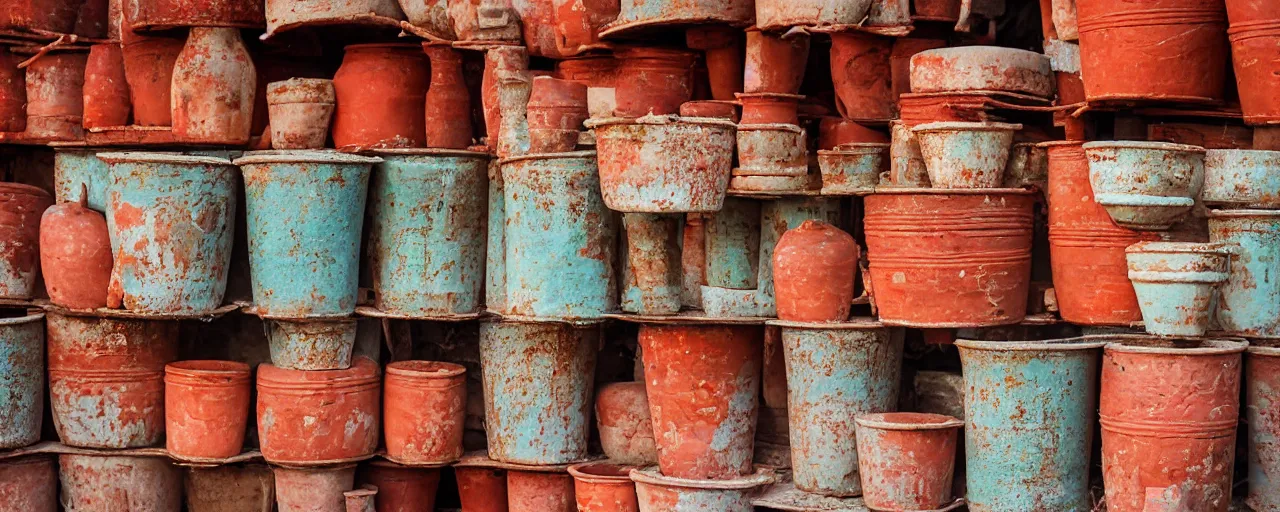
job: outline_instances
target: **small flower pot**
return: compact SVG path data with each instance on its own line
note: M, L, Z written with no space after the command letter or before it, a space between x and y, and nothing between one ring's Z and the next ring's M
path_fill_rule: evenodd
M1166 230L1185 216L1192 208L1201 191L1204 182L1205 150L1201 147L1159 142L1131 141L1086 142L1083 147L1089 160L1090 180L1096 202L1104 207L1118 225L1137 230Z
M196 360L171 363L165 367L165 391L166 447L173 458L189 460L228 458L240 454L243 447L249 411L251 386L249 365L231 361Z
M1229 253L1222 245L1182 242L1139 242L1126 249L1130 277L1138 298L1146 331L1151 334L1167 336L1202 336L1207 332L1218 289L1228 278Z
M1015 124L976 122L941 122L917 125L912 130L918 139L932 188L996 188L1002 185L1014 135L1023 125Z
M822 195L853 195L869 193L879 184L881 175L889 166L890 143L847 143L828 151L818 150L817 156L822 179Z
M577 512L639 512L635 484L630 477L631 467L607 463L587 463L568 467L568 472L573 477Z
M282 320L266 320L269 324L269 331L268 335L272 364L279 368L293 370L341 370L351 367L352 350L355 346L357 322L353 319L346 320L316 320L304 321Z
M465 368L456 364L427 361L400 361L387 365L384 385L383 424L387 458L405 464L446 464L456 461L464 453L462 445L467 398Z
M268 84L266 92L270 115L271 141L273 149L324 149L329 132L329 128L336 102L336 95L332 80L299 78Z
M799 125L798 111L799 102L803 99L802 95L774 93L740 93L735 95L742 107L741 124L784 124Z
M952 486L958 431L964 424L961 420L945 415L904 412L862 415L856 419L858 461L864 503L872 510L936 510L952 502Z
M653 426L644 382L619 382L601 385L596 393L595 418L603 451L610 460L622 464L644 466L657 464L657 450L653 433Z

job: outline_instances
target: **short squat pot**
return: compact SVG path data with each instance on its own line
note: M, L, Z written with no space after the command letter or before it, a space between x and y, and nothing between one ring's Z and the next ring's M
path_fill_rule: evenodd
M1133 141L1086 142L1083 146L1089 161L1090 180L1096 202L1105 208L1118 225L1137 230L1166 230L1185 216L1192 208L1202 189L1204 178L1205 150L1201 147L1159 142Z
M357 333L357 323L355 319L294 320L281 320L267 319L269 345L272 364L278 368L289 370L342 370L350 367Z
M805 128L792 124L742 124L738 125L736 136L738 160L738 168L734 170L734 176L781 178L792 178L807 183L807 176L809 169L807 146L808 137Z
M1280 209L1280 151L1246 150L1207 150L1205 155L1204 182L1201 198L1206 205L1236 208Z
M333 120L333 140L337 148L349 146L375 148L425 147L427 142L424 111L431 77L426 56L418 44L360 44L345 47L343 61L333 81L337 99ZM354 5L368 2L351 2Z
M463 437L467 398L465 368L458 364L428 361L400 361L387 365L383 401L383 426L387 458L405 464L444 464L456 461L463 453Z
M575 498L578 512L639 512L635 484L630 477L631 467L607 463L587 463L568 467L568 471L574 480Z
M272 147L277 150L296 149L323 149L329 134L329 128L336 104L336 96L333 81L324 79L293 78L289 80L268 84L266 91L270 122Z
M826 195L859 195L869 193L880 184L881 174L889 168L890 143L845 143L828 150L818 150L817 156L822 182L821 194Z
M750 125L763 124L782 124L799 125L798 109L799 103L804 97L796 94L766 93L738 93L736 97L741 106L741 115L740 124Z
M1126 249L1130 277L1139 302L1146 331L1151 334L1167 336L1203 336L1207 331L1219 288L1229 277L1229 251L1221 245L1184 242L1139 242Z
M460 503L465 510L479 512L509 512L506 471L489 467L456 465L454 469Z
M937 414L903 412L862 415L856 419L858 461L864 503L872 510L936 510L952 502L952 484L958 433L965 423L953 417Z
M34 297L39 274L40 252L40 228L42 215L53 203L53 198L46 192L38 187L14 183L2 183L0 187L0 215L5 221L0 227L0 291L0 298L25 300Z
M511 470L507 472L507 511L512 512L576 512L574 479L564 470L547 468L542 470Z
M691 70L695 61L695 54L689 51L658 48L630 47L615 53L620 61L618 75L628 79L618 80L616 94L617 104L614 114L620 117L635 118L650 114L659 115L677 114L680 104L692 100Z
M821 221L807 220L798 227L786 231L775 247L773 255L773 280L777 315L780 320L803 322L842 322L848 318L854 293L854 285L860 250L853 237L839 228Z
M374 454L379 439L381 386L378 363L360 356L347 370L308 371L288 370L265 364L259 366L257 372L257 401L258 435L263 456L268 462L293 465L312 465L356 460Z
M769 470L762 469L746 476L709 480L689 479L667 476L655 468L631 470L631 479L635 482L640 512L753 512L752 500L765 486L774 482L775 478Z
M918 125L912 129L918 140L929 178L933 188L996 188L1002 186L1014 133L1023 127L1019 124L976 122L939 122Z
M644 382L619 382L602 385L598 388L595 407L595 418L603 452L612 461L622 464L640 466L657 464L657 450L653 433L653 426Z
M722 119L700 118L673 118L656 116L631 120L616 118L587 121L587 125L596 135L601 187L605 203L610 209L626 212L666 213L719 211L722 207L734 158L735 128L733 123Z
M354 489L356 465L346 465L341 467L318 469L306 469L279 467L273 467L276 498L279 512L347 512L344 493Z
M937 93L971 91L996 91L1029 95L1045 98L1053 98L1056 82L1048 57L1040 53L1019 49L990 46L967 46L931 49L919 52L911 57L910 76L911 93Z
M193 360L171 363L165 367L165 393L166 447L171 457L185 460L216 459L232 457L242 452L249 411L251 386L249 364L231 361Z
M365 485L350 491L343 492L345 512L376 512L377 499L380 493L376 486L369 485Z

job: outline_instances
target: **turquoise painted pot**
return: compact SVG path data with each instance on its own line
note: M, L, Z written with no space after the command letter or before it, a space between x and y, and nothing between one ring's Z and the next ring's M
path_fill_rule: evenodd
M1118 225L1137 230L1166 230L1185 216L1193 207L1202 190L1205 178L1205 149L1200 147L1162 142L1136 141L1101 141L1082 144L1089 162L1090 181L1096 202L1104 207Z
M1211 242L1220 243L1231 254L1227 280L1221 286L1216 307L1216 317L1224 333L1251 338L1280 338L1280 211L1268 210L1219 210L1209 212L1208 222Z
M1144 329L1151 334L1165 336L1203 336L1208 330L1210 318L1214 311L1219 287L1228 280L1229 261L1227 248L1222 244L1210 244L1183 242L1140 242L1126 247L1126 259L1129 267L1128 275L1134 287L1144 322Z
M54 155L54 189L56 202L79 202L83 189L88 191L88 207L100 212L105 212L107 208L107 190L110 183L109 165L98 158L96 150L88 149L56 148Z
M40 313L23 317L0 319L0 449L13 449L27 446L40 441L45 389L45 355L44 314Z

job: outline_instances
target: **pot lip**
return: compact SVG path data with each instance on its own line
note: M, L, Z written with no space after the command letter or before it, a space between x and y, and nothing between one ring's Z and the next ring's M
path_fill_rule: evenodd
M764 99L791 100L800 101L806 98L806 96L801 94L780 93L772 92L739 92L734 94L738 100L747 99Z
M1109 353L1113 352L1172 355L1224 355L1242 353L1249 347L1249 342L1242 340L1236 340L1225 338L1186 338L1200 341L1202 346L1196 347L1157 347L1126 344L1120 340L1107 343L1103 350ZM1169 337L1147 336L1140 339L1168 339Z
M1251 343L1246 349L1247 353L1254 354L1261 356L1274 357L1280 357L1280 346L1271 346L1255 345Z
M768 320L765 325L781 327L785 329L808 330L852 330L875 329L889 329L890 327L872 318L860 317L841 322L806 322L787 320Z
M22 316L0 319L0 326L7 326L20 325L34 322L45 319L45 314L42 310L38 312L32 313Z
M50 193L39 187L27 184L14 182L4 182L0 184L0 190L7 189L13 193L22 192L33 195L52 198L53 197Z
M976 45L972 46L950 47L935 48L916 53L927 53L943 55L949 55L953 54L961 56L972 56L975 50L982 52L1000 53L1012 56L1014 55L1048 59L1044 54L1022 49L997 46L993 45Z
M1034 195L1036 191L1023 188L958 188L952 189L909 187L876 187L871 195L981 195L985 194L1008 195Z
M257 378L257 386L270 388L279 386L288 387L306 384L311 386L332 385L340 383L355 385L366 383L377 383L381 381L378 364L367 357L361 356L355 356L350 367L346 369L332 370L293 370L281 368L269 363L264 363L259 366Z
M422 45L418 43L379 42L381 43L363 43L347 45L343 47L344 53L352 49L358 50L376 48L400 48L411 49L417 52L422 52Z
M907 412L876 413L859 415L855 419L855 423L859 426L881 430L898 431L917 431L940 430L959 428L965 425L964 421L951 416L931 413ZM907 418L930 421L911 421Z
M1115 141L1093 141L1084 143L1082 147L1086 150L1123 149L1137 149L1190 152L1202 154L1205 154L1207 150L1200 146L1157 141L1140 141L1119 140Z
M945 131L950 130L983 131L1018 131L1023 129L1023 125L1015 123L988 122L942 121L938 122L925 123L917 125L910 129L914 132Z
M1210 149L1206 148L1206 156L1255 156L1276 158L1280 158L1280 150L1239 149Z
M1155 241L1140 241L1126 247L1125 254L1218 254L1226 256L1227 252L1221 243L1207 242L1177 242Z
M1280 217L1280 210L1258 209L1243 208L1245 209L1208 210L1207 217L1212 218L1239 217Z
M240 167L247 164L296 163L358 164L372 164L384 162L382 158L364 156L330 150L265 150L246 152L231 163Z
M679 125L697 125L716 126L730 128L736 128L736 124L726 118L698 117L684 117L676 115L647 115L637 118L615 117L587 119L584 123L585 128L591 129L619 125L666 125L670 124Z
M1108 342L1099 338L1109 335L1094 335L1036 341L992 341L959 339L954 342L955 346L966 349L989 351L1033 351L1040 352L1053 351L1058 352L1088 350L1103 348Z
M172 164L232 166L234 162L230 159L207 156L186 155L178 153L171 153L136 151L116 152L99 152L95 155L106 164L128 163L149 163Z
M164 369L166 376L172 372L190 376L209 376L213 377L226 376L233 376L247 378L251 372L251 367L246 363L236 361L207 359L194 359L177 361L166 364Z
M763 123L759 124L737 124L737 132L764 131L790 132L798 134L805 134L805 129L795 124L783 123Z
M492 156L486 152L455 149L433 148L380 148L367 151L375 155L394 156L448 156L471 157L483 157L487 159Z
M830 150L819 150L816 152L818 156L833 156L862 155L880 153L892 146L888 143L846 143L837 146Z
M465 374L466 370L464 366L458 364L438 361L418 360L397 361L386 365L384 370L387 375L392 375L425 379L446 379L455 377Z
M580 480L588 483L603 484L618 484L622 483L631 484L630 470L640 467L629 465L613 463L607 460L573 464L567 468L568 473L576 480ZM598 474L588 473L583 471L595 467L608 468L612 474Z
M585 159L589 157L594 161L597 155L597 150L582 150L580 151L549 153L530 153L528 154L503 158L498 161L499 166L522 161L538 159L543 160L572 159Z
M630 477L633 482L664 487L676 487L706 490L744 490L756 488L776 481L772 471L766 468L759 468L752 474L733 479L715 480L708 480L688 479L664 476L656 466L651 467L631 469Z
M1034 144L1038 147L1049 148L1058 147L1081 146L1089 141L1054 140L1052 141L1044 141Z

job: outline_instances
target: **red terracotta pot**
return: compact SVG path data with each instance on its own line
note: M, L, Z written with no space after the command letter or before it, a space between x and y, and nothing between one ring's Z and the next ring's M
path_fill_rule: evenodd
M893 40L890 56L890 71L892 90L892 98L896 101L901 94L911 92L910 83L910 58L917 53L928 50L945 47L947 41L940 39L908 38L898 38Z
M1280 124L1280 86L1276 78L1280 73L1280 59L1276 58L1276 49L1280 44L1280 3L1253 0L1230 0L1226 4L1230 25L1228 32L1231 44L1231 51L1240 102L1246 124Z
M337 101L332 130L334 144L340 148L348 146L367 147L422 147L426 146L425 106L430 77L426 57L416 44L361 44L346 46L343 62L334 79Z
M247 144L250 139L256 94L256 72L251 58L241 39L239 29L197 27L190 30L187 40L174 65L171 87L172 134L180 141L196 143L238 145Z
M312 371L288 370L265 364L259 366L257 373L257 403L258 433L263 456L268 462L303 464L351 460L372 454L376 449L379 435L380 391L379 366L369 358L357 357L349 369Z
M767 124L782 124L799 125L798 111L799 101L804 97L799 95L772 93L742 93L737 95L742 108L740 124L748 125Z
M454 466L461 506L467 512L508 512L508 499L506 470L483 467L472 467Z
M733 100L736 94L744 91L744 71L745 61L743 32L737 28L722 26L700 26L689 28L686 32L686 45L691 49L703 51L705 64L709 81L712 99L727 101Z
M713 101L691 101L681 105L679 112L680 117L701 117L730 120L736 124L740 118L737 105L731 102Z
M611 56L592 56L558 61L557 60L555 77L584 84L588 87L612 88L616 86L618 73L619 61Z
M362 484L371 485L377 488L376 507L377 512L434 512L437 492L441 474L439 468L413 468L379 460L374 460L363 465L358 476Z
M854 32L832 33L832 45L830 56L832 78L837 98L837 108L843 118L852 119L881 120L893 118L896 95L892 80L891 56L895 39Z
M471 145L472 139L471 108L471 98L462 75L462 55L447 45L423 43L423 48L430 61L431 79L426 95L425 110L426 114L425 125L427 146L432 148L465 149Z
M851 236L835 226L817 220L806 220L798 227L785 232L774 249L773 264L775 297L778 319L805 322L841 322L848 319L854 292L854 282L859 254L859 247Z
M355 465L345 465L340 467L309 469L288 468L273 466L277 508L278 512L346 512L344 493L354 488Z
M576 512L574 480L567 472L512 471L507 472L508 511L513 512Z
M18 68L18 64L25 60L22 56L8 52L3 52L0 56L0 132L21 132L25 130L26 122L26 96L25 69Z
M130 94L124 69L123 51L119 44L111 43L92 45L86 66L83 92L84 100L83 126L89 128L128 125L131 107Z
M568 467L568 471L574 480L575 499L577 506L577 512L640 512L635 487L629 475L631 467L607 463L588 463Z
M247 364L231 361L195 360L171 363L165 367L166 446L171 456L180 459L209 459L226 458L240 454L243 448L250 403L250 368Z
M82 121L84 109L83 84L88 57L87 52L75 51L49 53L36 60L27 67L26 74L27 118L25 131L29 136L68 139L82 138Z
M524 45L528 50L530 55L552 58L561 58L557 44L556 23L555 19L556 11L553 0L526 0L518 2L510 2L520 17L520 32L523 36Z
M34 297L40 267L40 228L43 213L54 203L52 197L42 189L33 186L15 183L0 183L0 240L4 242L5 250L0 252L0 298L25 300Z
M5 3L3 27L31 30L40 30L68 34L74 31L79 8L84 0L17 0Z
M744 91L748 93L776 93L797 94L804 78L810 47L810 42L808 34L797 34L785 39L777 34L763 32L756 29L748 29L746 40L746 55L744 75Z
M181 470L166 458L151 456L120 456L89 454L59 454L58 459L62 509L70 511L90 510L108 512L131 512L139 510L168 511L177 511L182 509L183 477Z
M52 456L46 455L31 456L0 461L0 512L58 512L58 468Z
M171 84L175 63L184 46L184 40L167 37L148 37L138 36L135 41L122 46L125 74L130 92L134 124L141 126L168 126L172 125L171 106Z
M962 0L912 0L914 13L913 18L922 20L933 21L954 22L958 20L961 10L961 6Z
M1105 0L1077 0L1081 69L1087 97L1091 101L1122 100L1156 100L1201 103L1223 100L1228 50L1226 31L1226 15L1222 0L1140 0L1125 2ZM1188 76L1198 77L1187 81Z
M384 429L387 458L406 464L441 464L453 462L463 455L462 443L467 399L465 368L456 364L426 361L401 361L387 365L384 389Z
M638 342L642 348L645 377L661 473L669 477L695 479L726 479L751 473L763 351L761 326L641 325Z
M1108 512L1141 512L1153 510L1190 510L1208 512L1227 512L1232 492L1232 475L1239 410L1242 355L1247 343L1221 340L1204 340L1186 348L1163 348L1147 339L1110 344L1105 347L1101 373L1100 407L1103 475Z
M62 203L47 209L42 216L39 229L39 256L46 289L52 304L72 309L91 309L106 306L108 285L112 266L111 246L105 216L85 206L86 194L81 194L81 203Z
M194 3L181 0L128 0L131 10L129 29L138 31L161 30L178 27L230 27L260 29L266 26L264 0L226 0Z
M965 423L953 417L936 414L901 412L863 415L856 418L857 452L859 473L864 503L873 510L936 510L952 502L952 484L958 432Z
M865 126L856 122L837 117L824 117L820 119L818 149L828 151L839 145L851 143L890 143L890 137L882 132Z
M680 105L692 98L691 73L695 58L694 54L688 51L660 48L630 47L615 52L620 61L618 72L615 115L622 117L639 117L649 114L664 115L677 113Z
M599 37L600 28L615 20L620 12L620 0L552 0L554 22L555 24L554 37L556 53L562 56L571 56L598 49L607 49L609 45L602 42Z
M533 79L532 91L527 106L527 118L530 140L530 153L548 153L572 151L576 146L579 133L583 128L583 123L588 117L588 90L586 85L576 82L548 77L537 77Z
M653 426L644 382L620 382L603 385L598 389L595 407L596 421L604 454L611 460L623 464L642 466L652 465L657 462L657 450L653 433Z

